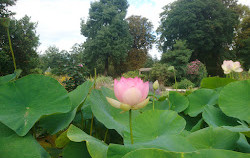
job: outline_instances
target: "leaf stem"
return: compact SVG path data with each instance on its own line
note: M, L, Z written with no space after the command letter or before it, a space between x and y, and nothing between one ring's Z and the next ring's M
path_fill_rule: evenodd
M153 109L154 111L155 103L155 90L154 88L153 100Z
M81 120L82 130L84 130L84 122L83 111L81 109L80 113L81 111Z
M104 143L106 143L107 136L108 132L108 129L106 129L104 140Z
M94 116L92 111L91 125L90 132L91 137L92 135L93 126ZM94 90L96 87L96 79L97 77L96 68L94 68L94 74L95 72L94 81Z
M6 28L9 42L10 50L12 54L12 57L15 70L16 70L16 65L14 53L12 47L10 36L9 32L9 28Z
M173 70L174 74L175 83L176 87L175 85L176 88L176 92L177 90L178 84L176 78L175 70Z
M92 114L91 123L90 132L90 136L92 136L93 125L94 117L93 112Z
M133 141L132 125L132 111L130 108L129 113L129 118L130 132L131 144L135 143Z

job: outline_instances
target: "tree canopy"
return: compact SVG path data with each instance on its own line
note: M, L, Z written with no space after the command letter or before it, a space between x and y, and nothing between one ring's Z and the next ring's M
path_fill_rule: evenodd
M145 63L147 59L148 50L151 49L155 39L155 37L153 33L153 25L147 18L133 15L127 18L127 19L129 27L129 31L133 38L133 43L132 47L128 53L127 62L126 61L127 69L130 70L136 70L142 67Z
M9 11L7 7L15 5L16 1L17 0L1 0L0 3L0 18L5 17L9 17L9 16L14 14L10 11Z
M88 38L84 44L84 49L85 47L84 53L88 63L88 65L93 64L97 65L97 61L103 63L104 67L104 74L106 75L108 74L109 64L111 62L115 64L118 64L126 60L127 54L132 42L132 40L127 22L125 21L126 11L128 7L128 3L127 0L102 0L91 3L91 6L89 10L89 16L86 22L82 19L81 28L81 34Z
M11 40L13 49L15 56L17 67L18 69L22 69L23 70L22 75L27 75L33 69L37 67L39 61L38 57L37 50L36 50L39 44L39 38L36 32L37 23L32 22L30 21L30 17L26 16L25 16L19 20L14 19L10 20L10 25L9 27ZM10 51L8 39L5 27L0 25L0 75L5 75L11 73L13 73L14 69L12 62L13 62L12 59Z
M232 40L234 36L234 29L238 22L238 16L235 12L220 1L216 0L178 0L171 4L164 7L164 12L161 13L161 23L158 29L158 33L160 33L160 44L164 54L168 49L172 49L175 42L179 39L187 41L188 48L189 48L195 51L192 54L192 59L198 59L204 63L205 63L208 68L209 74L215 74L219 70L221 63L220 57L222 56L225 47L230 47Z
M188 49L186 45L186 41L177 40L175 45L174 43L174 45L172 50L168 50L167 52L162 54L161 62L170 66L174 66L176 70L177 76L180 78L185 76L185 71L186 67L189 62L192 52L192 50Z

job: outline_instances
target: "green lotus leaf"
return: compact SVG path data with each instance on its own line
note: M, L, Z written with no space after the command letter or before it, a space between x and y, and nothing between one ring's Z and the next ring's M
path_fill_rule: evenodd
M107 88L103 88L100 90L93 90L90 95L91 108L94 115L97 119L98 121L102 123L109 129L114 129L121 135L122 135L122 131L130 129L128 128L129 120L129 116L128 112L121 113L122 110L120 109L115 108L108 103L106 99L106 97L110 97L111 98L116 99L113 91ZM133 110L133 119L139 114L138 110Z
M219 105L221 109L226 115L237 118L241 120L244 120L250 123L250 80L244 80L246 81L241 81L233 82L227 85L221 90L219 100Z
M78 128L73 125L70 125L69 130L68 128L67 136L71 141L78 142L86 141L87 148L92 158L106 158L108 146L103 142L85 133L85 132Z
M211 106L217 104L218 97L218 93L211 89L200 89L195 91L188 96L189 104L189 106L186 111L187 112L189 116L194 117L203 112L204 108L207 106Z
M186 137L192 145L198 149L208 149L212 148L217 149L224 149L233 150L235 147L236 143L239 138L239 133L232 132L226 129L218 127L216 128L209 127L197 131L190 134Z
M33 126L42 116L46 115L50 115L56 113L68 113L71 109L71 104L70 99L67 92L62 85L52 78L40 75L29 75L24 77L13 82L10 82L0 86L0 108L1 106L0 115L0 122L6 125L13 130L19 135L22 136L26 135Z
M13 74L11 74L4 76L0 77L0 85L3 84L7 83L8 82L18 78L22 71L23 70L18 69L16 70L15 71Z
M139 157L146 158L248 158L250 155L250 154L248 154L232 151L228 150L212 149L201 150L189 153L181 152L173 152L157 149L153 149L153 148L151 149L139 149L128 153L124 156L121 158L135 158Z
M0 123L0 157L3 158L50 158L49 154L41 147L39 143L35 140L31 134L27 134L26 136L22 137L19 136L13 131L6 126L4 124Z
M188 99L184 96L179 93L174 91L170 91L169 94L169 99L171 107L170 109L179 113L180 112L181 112L187 108L189 103Z
M79 143L74 142L70 142L64 149L62 154L63 156L63 158L91 158L91 157L88 152L86 145L86 143L84 142L77 142Z
M229 78L212 77L211 77L207 77L209 78L204 78L201 82L201 86L199 87L204 88L213 89L217 88L222 87L232 82L236 81L236 80Z
M239 125L238 120L234 118L230 117L226 115L218 108L214 106L206 106L203 113L202 112L202 116L206 123L210 126L216 127L219 126L235 126Z
M93 86L93 82L89 81L87 81L83 83L83 84L79 86L74 90L69 93L69 96L72 103L72 108L70 112L66 113L60 113L47 116L44 117L39 120L39 125L45 129L51 134L54 134L61 130L62 130L68 127L69 125L75 117L77 110L83 103L86 99Z

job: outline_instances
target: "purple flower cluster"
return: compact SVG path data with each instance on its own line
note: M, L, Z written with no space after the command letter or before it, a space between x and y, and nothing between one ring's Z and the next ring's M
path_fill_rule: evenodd
M197 75L199 74L199 69L202 63L197 59L196 60L191 62L187 65L187 69L186 73L188 74Z

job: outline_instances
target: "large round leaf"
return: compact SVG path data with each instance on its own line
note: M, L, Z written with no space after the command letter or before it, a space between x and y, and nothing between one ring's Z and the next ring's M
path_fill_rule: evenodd
M210 126L216 127L219 126L235 126L239 125L238 120L234 118L230 117L226 115L218 108L214 106L206 106L203 113L202 112L202 116L206 123Z
M194 152L190 153L178 152L171 152L163 150L155 149L139 149L129 153L122 157L123 158L141 158L139 157L146 158L248 158L250 155L250 154L247 154L233 151L225 150L211 149L201 150Z
M67 135L67 136L71 141L78 142L86 141L87 147L88 150L92 158L106 158L108 146L103 142L85 133L85 132L78 128L73 125L71 125L68 130Z
M201 82L201 86L199 87L204 88L213 89L217 88L222 87L232 82L236 81L236 80L229 78L212 77L211 77L207 77L209 78L204 78Z
M26 135L39 118L44 115L48 115L56 113L65 113L71 110L71 103L67 91L56 80L52 78L39 75L29 75L13 82L8 83L0 86L0 108L1 106L0 115L0 121L15 131L18 135L22 136Z
M6 126L0 123L0 157L3 158L47 158L51 157L49 155L39 144L33 137L31 134L27 134L25 137L21 137L19 136L13 131Z
M148 147L146 148L152 147L159 148L172 151L191 151L195 150L192 146L192 145L187 142L184 137L178 135L185 127L185 120L181 117L174 111L166 110L151 110L143 113L135 118L132 122L133 135L134 143L135 145L139 145L143 147ZM131 144L130 137L130 132L125 130L124 135L124 144L127 145ZM183 142L180 146L179 142Z
M207 106L215 105L216 104L218 99L218 95L214 90L210 89L200 89L193 92L193 93L188 96L189 102L189 106L187 110L185 111L187 112L189 116L194 117L198 115L199 113L203 112L204 108Z
M170 109L176 111L176 112L180 112L184 110L188 107L189 102L187 98L179 93L174 91L170 91L169 94L169 99L171 107Z
M7 83L8 82L18 78L22 71L23 70L18 69L16 70L15 70L13 74L11 74L4 76L0 77L0 85L3 84Z
M198 149L208 149L212 148L217 149L234 149L236 143L239 138L239 133L232 132L223 128L217 127L218 128L207 127L209 128L205 128L192 133L186 137L192 145L196 147Z
M73 142L71 142L64 148L63 153L63 158L91 158L88 152L85 142L77 142L79 143Z
M250 80L247 80L243 81L239 81L231 83L227 85L221 90L219 100L219 105L222 111L227 115L233 117L239 118L239 119L247 121L249 124L250 122Z
M155 149L151 148L153 149L139 149L131 152L122 157L123 158L181 158L181 155L183 155L183 153L180 153L168 152L164 150L159 149Z
M149 110L136 117L132 122L133 133L135 142L143 142L149 140L153 140L158 137L165 135L179 134L185 127L186 122L183 118L179 116L176 112L168 110ZM125 142L126 144L131 141L130 140L130 134L128 133L127 137L125 137Z
M45 129L51 134L54 134L61 130L62 130L68 127L69 125L75 117L78 107L83 104L87 97L93 85L93 82L89 81L86 81L86 82L79 86L74 90L69 93L69 96L72 103L72 109L71 111L67 113L63 113L55 114L47 116L44 117L39 120L39 125Z
M107 88L103 88L100 90L93 90L90 96L91 106L92 111L97 119L99 121L105 125L108 129L115 129L121 136L123 131L127 129L128 129L129 117L128 112L122 113L120 112L123 110L112 107L108 102L107 103L106 97L110 97L111 98L116 99L113 91ZM140 113L136 110L134 111L133 112L133 118L139 114Z

